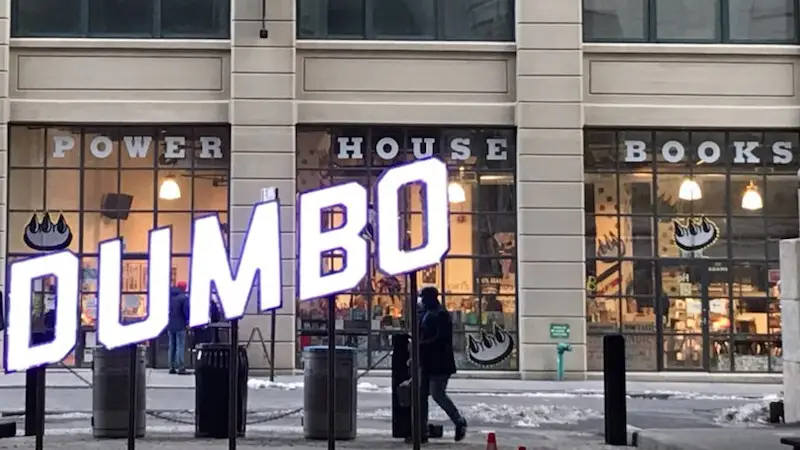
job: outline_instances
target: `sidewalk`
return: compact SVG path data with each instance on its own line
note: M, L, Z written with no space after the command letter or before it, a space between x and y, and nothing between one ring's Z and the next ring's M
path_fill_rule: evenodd
M766 396L779 396L783 387L778 384L759 384L650 382L628 381L627 386L629 394L636 397L657 398L709 396L732 396L744 398L762 399ZM450 381L449 388L452 393L482 393L520 395L552 394L581 395L601 395L603 391L603 381L537 381L481 379L455 378ZM87 369L78 369L72 373L63 369L50 369L47 373L47 389L66 389L87 388L91 385L92 371ZM185 376L171 375L163 370L147 369L147 385L149 389L195 389L195 376ZM251 385L271 389L289 390L302 389L303 376L278 376L273 383L269 383L267 378L251 378ZM359 390L363 392L387 392L390 388L391 378L368 376L359 379L360 386ZM0 375L0 389L25 388L25 373L20 373Z
M792 448L780 443L780 438L786 436L800 436L800 427L779 427L777 428L725 428L679 429L661 430L655 429L638 431L635 436L636 447L645 450L752 450L788 450Z
M538 431L510 436L501 432L497 435L499 449L517 448L525 445L528 450L610 450L622 448L605 446L600 436L571 432L547 431ZM238 440L237 447L242 449L287 448L298 450L327 448L327 441L312 441L303 439L302 430L297 427L290 429L274 429L270 430L258 429L253 431L248 427L247 437ZM136 450L155 450L181 448L191 448L195 450L219 450L228 448L228 440L217 440L195 439L190 432L182 428L178 430L153 430L148 426L147 436L136 441ZM68 433L58 434L49 432L45 437L45 449L57 444L59 450L114 450L126 448L126 440L96 440L86 433ZM357 439L350 441L337 441L337 448L346 449L407 449L411 447L400 439L394 439L384 430L359 430ZM486 450L486 435L481 433L470 433L465 441L458 443L453 442L452 437L447 435L441 439L433 439L424 448L471 450ZM34 449L34 441L30 438L0 439L0 449Z

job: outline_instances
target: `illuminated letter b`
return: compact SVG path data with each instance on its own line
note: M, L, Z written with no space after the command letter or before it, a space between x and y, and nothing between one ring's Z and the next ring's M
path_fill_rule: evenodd
M299 213L298 224L299 235L298 240L298 299L308 300L348 290L356 286L367 273L367 243L360 235L367 222L367 191L360 185L353 182L301 194L298 200ZM323 211L338 207L344 208L343 223L337 228L327 229L323 228ZM334 269L330 267L327 273L323 273L323 255L329 256L332 252L342 256L341 267Z

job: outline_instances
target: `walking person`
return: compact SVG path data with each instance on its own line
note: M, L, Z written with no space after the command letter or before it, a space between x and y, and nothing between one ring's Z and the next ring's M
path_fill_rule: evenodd
M427 392L448 416L455 426L455 441L460 441L464 439L467 429L467 422L453 402L447 393L448 382L452 375L456 373L456 367L453 348L453 328L451 315L440 303L438 290L434 287L424 287L420 293L420 301L423 310L420 327L420 337L419 346L420 350L421 384L423 392ZM427 430L427 407L422 407L424 414L423 420L424 424L423 430Z
M176 286L171 288L170 297L168 330L169 344L169 354L170 374L179 374L183 375L187 374L185 363L185 351L187 332L187 326L189 318L189 300L186 291L186 282L179 282Z

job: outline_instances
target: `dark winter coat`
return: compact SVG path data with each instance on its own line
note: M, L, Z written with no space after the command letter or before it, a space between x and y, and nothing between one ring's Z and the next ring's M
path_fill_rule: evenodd
M422 317L420 327L420 364L423 372L428 375L440 376L456 374L456 367L453 349L453 328L451 314L438 303L433 307L427 307Z
M185 291L177 287L172 287L170 293L169 320L167 329L171 332L185 331L189 320L189 298Z

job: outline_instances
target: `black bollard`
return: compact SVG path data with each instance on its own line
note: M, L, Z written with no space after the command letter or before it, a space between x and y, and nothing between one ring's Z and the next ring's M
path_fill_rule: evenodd
M603 341L604 373L604 401L605 423L605 443L613 446L627 446L626 390L625 343L624 338L621 334L605 335Z

